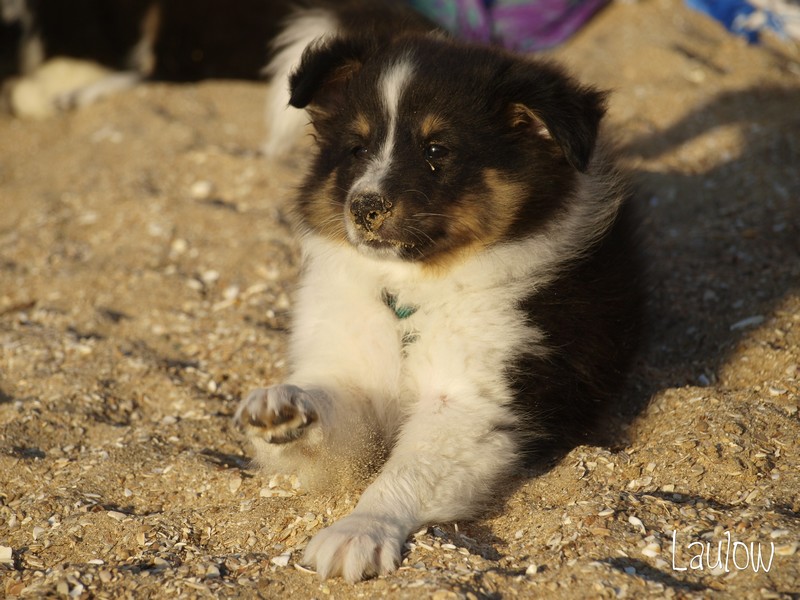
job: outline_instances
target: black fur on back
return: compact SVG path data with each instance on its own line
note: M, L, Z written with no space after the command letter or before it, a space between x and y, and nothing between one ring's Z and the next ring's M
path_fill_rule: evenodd
M523 307L531 322L544 332L549 353L547 357L522 356L508 372L516 391L514 408L522 424L524 447L532 459L546 452L567 450L575 445L596 441L598 421L606 416L621 390L642 337L645 288L643 259L639 250L636 214L629 202L622 207L610 229L583 258L565 267L551 283L526 299Z

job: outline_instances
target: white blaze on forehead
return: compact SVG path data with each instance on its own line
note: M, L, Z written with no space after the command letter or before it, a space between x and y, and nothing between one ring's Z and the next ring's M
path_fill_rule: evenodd
M399 103L402 94L412 76L413 70L409 57L405 56L393 64L388 71L383 74L380 81L380 91L382 95L382 100L387 111L390 125L395 122Z
M383 105L386 122L386 137L374 148L372 158L363 175L353 184L351 192L358 193L372 192L381 193L381 182L391 167L393 150L395 145L399 106L401 98L413 75L413 66L409 58L405 56L393 63L384 73L379 80L377 90Z

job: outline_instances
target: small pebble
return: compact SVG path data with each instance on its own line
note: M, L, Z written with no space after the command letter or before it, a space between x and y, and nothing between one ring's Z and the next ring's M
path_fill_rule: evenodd
M627 484L627 489L632 490L636 490L648 486L652 483L653 478L649 476L644 477L632 480Z
M213 184L206 180L200 180L193 183L190 189L190 193L193 198L198 200L207 199L211 194L213 190Z
M660 555L661 549L660 544L653 542L647 544L642 551L642 554L649 557L654 558Z
M788 535L790 533L789 530L785 529L776 529L770 532L770 538L775 539Z
M175 255L181 255L185 253L188 249L189 245L187 240L181 238L177 238L171 242L170 248L171 252Z
M221 576L219 568L215 565L211 565L207 567L204 576L208 579L213 579L218 578Z
M224 299L230 301L234 300L239 297L240 293L240 287L236 285L229 286L223 291L222 295Z
M207 285L212 284L219 280L221 274L215 270L211 269L207 270L200 275L201 281Z
M280 567L284 567L288 566L291 556L291 552L287 552L272 558L271 563L276 565Z
M797 550L798 546L798 542L793 542L793 543L781 545L775 547L775 554L782 556L791 556L795 554Z
M628 517L628 522L635 527L639 529L643 533L647 532L640 518L633 515Z

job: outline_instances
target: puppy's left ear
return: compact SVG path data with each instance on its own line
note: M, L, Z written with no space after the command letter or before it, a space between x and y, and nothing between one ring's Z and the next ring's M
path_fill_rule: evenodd
M368 38L358 37L335 37L315 41L304 50L299 67L290 75L290 105L296 108L309 108L313 110L325 112L332 110L343 101L345 88L361 68L365 59L374 49L374 44Z
M553 64L537 62L525 59L515 59L512 65L501 73L496 88L500 100L504 105L505 115L512 127L527 133L553 139L558 145L569 164L581 172L586 172L596 143L600 121L605 113L605 93L590 87L582 86Z

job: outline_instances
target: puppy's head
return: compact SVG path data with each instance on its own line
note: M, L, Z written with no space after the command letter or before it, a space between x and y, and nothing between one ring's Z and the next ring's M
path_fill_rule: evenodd
M575 187L579 172L587 170L604 110L602 93L578 85L554 66L535 62L494 49L468 46L434 36L412 36L381 44L363 37L335 38L310 46L290 81L292 106L309 110L316 133L318 151L300 195L299 213L306 229L352 245L367 255L433 264L445 262L465 252L534 233L561 210Z

